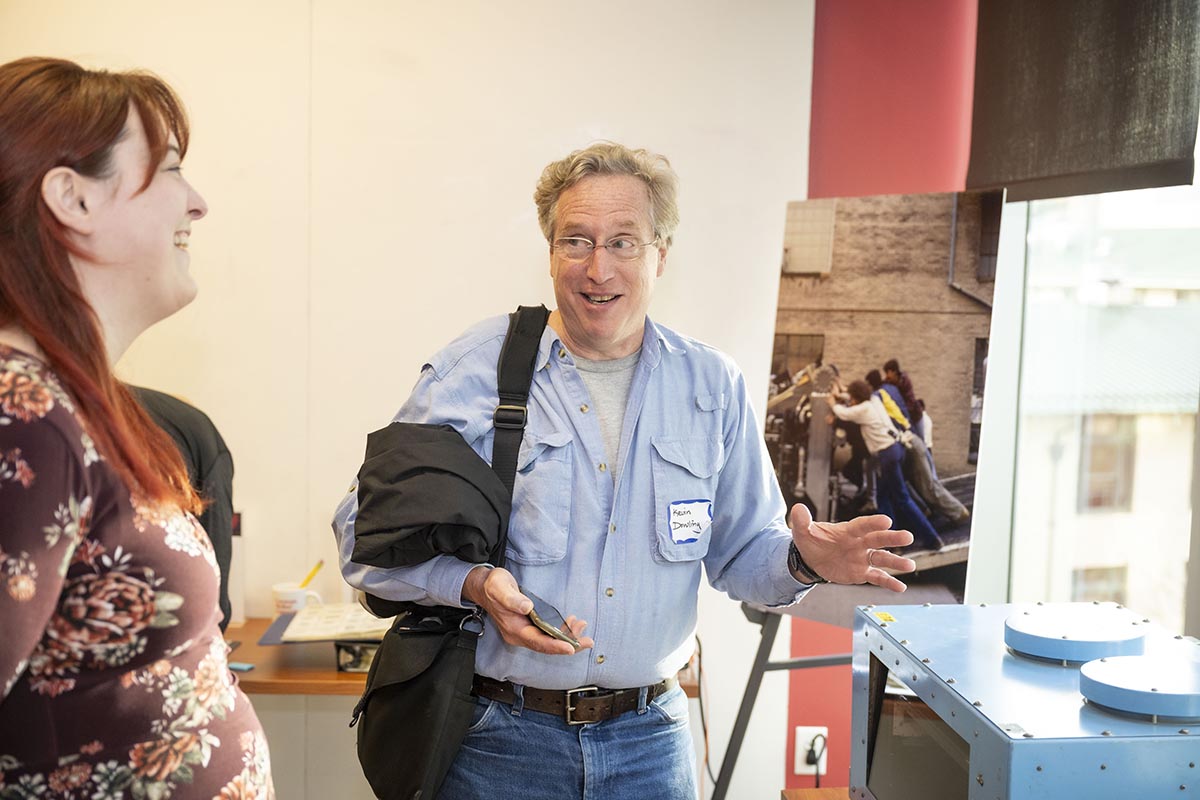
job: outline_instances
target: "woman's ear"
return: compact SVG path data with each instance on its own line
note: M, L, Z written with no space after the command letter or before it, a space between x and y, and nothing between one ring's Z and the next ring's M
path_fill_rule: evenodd
M91 234L94 230L95 217L93 205L94 182L68 167L60 166L49 170L42 179L41 192L43 200L59 222L65 227L81 235Z

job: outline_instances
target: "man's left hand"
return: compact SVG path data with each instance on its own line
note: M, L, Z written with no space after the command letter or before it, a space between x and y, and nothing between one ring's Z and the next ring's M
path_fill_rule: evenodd
M864 516L842 523L814 522L805 504L799 503L792 508L789 519L793 539L806 565L831 583L850 584L870 583L897 592L904 592L906 585L887 571L910 572L915 569L915 562L884 549L912 544L913 538L911 532L890 530L892 520L884 515Z

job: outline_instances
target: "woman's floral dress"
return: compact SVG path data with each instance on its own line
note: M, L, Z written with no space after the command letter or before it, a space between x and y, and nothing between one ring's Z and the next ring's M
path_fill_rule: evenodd
M52 370L36 358L0 344L0 799L177 800L273 797L267 743L254 710L227 668L227 648L218 629L218 572L210 541L193 517L175 508L154 506L130 490L97 451L73 403Z

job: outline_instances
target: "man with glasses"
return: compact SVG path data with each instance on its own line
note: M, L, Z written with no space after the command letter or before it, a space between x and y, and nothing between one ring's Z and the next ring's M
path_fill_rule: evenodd
M675 174L662 156L601 142L547 166L533 195L547 242L556 302L538 352L513 501L506 570L440 556L412 568L380 569L350 563L356 496L353 489L335 515L344 575L351 584L380 597L455 606L477 604L487 612L487 628L477 650L476 717L439 796L456 800L494 797L498 790L518 792L524 800L576 798L695 798L695 763L684 695L673 676L692 656L701 563L711 584L734 598L777 607L796 603L815 582L870 583L901 591L905 586L884 569L911 571L913 562L882 549L907 545L913 538L879 515L840 524L813 523L805 506L796 505L789 521L742 376L728 356L651 321L647 314L656 280L663 274L678 219ZM452 425L483 458L490 460L498 358L508 319L500 316L475 326L431 359L396 421ZM544 634L526 616L533 605L523 588L568 615L564 623L580 647Z

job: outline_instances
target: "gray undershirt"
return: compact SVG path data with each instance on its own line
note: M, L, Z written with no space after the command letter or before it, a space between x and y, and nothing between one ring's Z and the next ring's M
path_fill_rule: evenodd
M591 409L597 416L605 448L609 470L615 484L619 467L619 447L629 392L636 367L640 358L640 349L629 356L613 360L596 361L574 356L575 364L588 391L591 402Z

